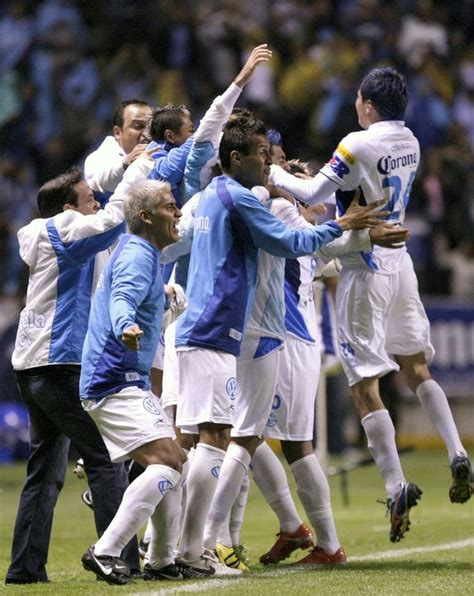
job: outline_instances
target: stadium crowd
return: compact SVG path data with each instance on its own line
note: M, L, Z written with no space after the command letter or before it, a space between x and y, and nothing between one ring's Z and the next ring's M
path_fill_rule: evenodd
M274 52L272 64L262 70L244 93L243 101L283 134L287 155L320 165L325 162L338 139L358 126L352 108L358 80L371 65L388 62L405 74L411 95L406 121L421 143L422 163L411 201L411 214L419 213L423 217L422 244L415 260L420 277L421 289L429 293L457 293L472 298L473 284L458 282L458 278L472 277L473 260L474 48L473 44L474 10L471 1L342 0L310 2L303 0L193 1L146 0L138 5L132 0L99 0L93 3L79 0L4 1L0 10L0 259L0 293L8 296L23 295L25 281L16 243L16 231L32 217L37 187L72 164L80 164L110 129L110 116L122 98L140 97L151 104L186 103L197 118L225 84L228 73L236 73L255 43L265 38Z

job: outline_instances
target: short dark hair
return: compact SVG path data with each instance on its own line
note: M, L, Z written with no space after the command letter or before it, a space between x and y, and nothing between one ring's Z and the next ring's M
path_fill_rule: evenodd
M360 87L361 96L364 101L370 100L373 104L382 120L403 120L408 100L408 93L404 77L397 71L390 67L372 69L362 80Z
M183 124L183 119L184 111L187 110L186 105L180 105L168 104L163 107L159 107L154 110L151 117L149 131L152 140L156 142L163 140L165 135L165 130L171 130L173 133L178 134Z
M84 179L82 172L79 168L70 168L67 172L45 183L38 192L37 199L37 204L40 215L44 218L48 218L62 212L65 204L69 204L73 206L77 206L78 193L74 187Z
M230 118L224 128L219 148L219 157L223 170L230 168L230 153L234 150L241 152L244 156L250 153L254 135L266 135L267 129L263 122L252 115L249 116L238 116Z
M148 102L138 99L129 99L131 100L126 100L121 103L116 110L114 114L113 121L113 126L117 126L122 129L124 122L124 112L127 107L131 105L138 105L142 106L149 107Z

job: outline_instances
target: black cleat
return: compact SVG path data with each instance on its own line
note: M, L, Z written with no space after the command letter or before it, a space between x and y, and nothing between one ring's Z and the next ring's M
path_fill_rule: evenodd
M176 564L172 563L163 567L159 569L155 569L148 564L145 564L143 572L143 579L148 580L178 580L185 579L179 568Z
M85 569L94 573L99 578L110 584L121 585L127 584L131 582L130 574L130 570L128 566L123 560L118 557L114 557L106 555L97 556L94 552L94 545L92 545L82 557L81 561Z
M387 499L387 512L390 516L390 542L398 542L403 538L405 533L409 531L410 523L409 517L410 509L417 505L417 501L421 498L422 491L416 484L402 482L398 496L394 499Z
M464 503L469 500L473 492L473 487L471 484L471 480L472 472L470 460L466 455L456 455L451 463L452 483L449 490L449 496L452 503Z

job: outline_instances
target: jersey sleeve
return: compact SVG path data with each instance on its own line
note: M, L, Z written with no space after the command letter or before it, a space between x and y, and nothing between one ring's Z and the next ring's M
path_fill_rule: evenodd
M337 185L337 189L346 190L351 190L355 189L360 185L361 179L361 162L360 157L361 149L361 142L356 133L351 133L344 138L338 145L331 158L321 169L319 173Z
M109 306L110 317L113 331L116 337L120 339L124 329L134 324L137 310L148 294L153 280L153 256L149 253L132 250L127 246L123 250L112 266L112 279Z
M317 251L319 247L340 236L342 232L340 226L333 221L328 222L320 226L299 230L291 230L265 208L250 191L242 191L237 195L235 204L239 217L244 221L255 246L264 250L276 256L291 258L311 254Z
M339 188L337 182L329 178L323 173L318 173L315 177L308 180L299 178L285 171L280 166L272 165L271 167L270 180L274 185L283 189L289 192L300 200L311 205L315 205L325 201Z
M84 262L97 253L111 245L121 231L124 220L123 204L128 192L133 185L142 180L146 180L149 172L153 166L153 162L145 159L137 159L126 171L122 180L104 209L95 214L83 216L68 217L62 213L54 218L55 223L60 239L67 249L71 257Z

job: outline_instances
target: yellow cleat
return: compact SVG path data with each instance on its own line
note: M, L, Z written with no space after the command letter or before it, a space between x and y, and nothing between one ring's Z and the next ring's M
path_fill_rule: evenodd
M235 550L234 547L228 547L222 544L217 544L216 548L216 552L221 563L231 568L238 569L245 572L250 570L242 559L240 552Z

